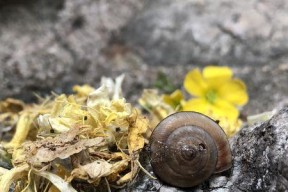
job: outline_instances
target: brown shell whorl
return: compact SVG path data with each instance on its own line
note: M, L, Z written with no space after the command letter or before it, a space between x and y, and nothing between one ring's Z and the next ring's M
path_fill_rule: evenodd
M155 173L160 179L169 184L180 187L191 187L199 184L208 178L209 178L212 173L224 171L230 168L232 159L229 144L226 136L221 127L214 121L208 117L202 114L194 112L179 112L169 116L160 122L154 130L150 138L151 160L151 164Z

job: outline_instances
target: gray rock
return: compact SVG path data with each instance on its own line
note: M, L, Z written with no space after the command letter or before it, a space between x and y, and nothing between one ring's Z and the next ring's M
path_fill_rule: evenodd
M213 176L207 181L193 189L178 189L162 183L158 180L153 180L146 175L141 173L136 182L131 185L128 189L123 189L122 192L127 191L135 191L139 192L144 191L169 191L173 192L194 191L233 192L242 191L265 191L269 192L288 191L288 165L287 161L288 147L288 107L281 110L268 121L249 126L243 127L230 141L233 158L233 164L231 170ZM144 155L143 160L146 170L152 172L148 157Z
M27 1L17 0L0 2L0 90L0 98L11 96L27 100L31 100L34 97L32 92L41 93L50 93L51 91L62 92L67 92L73 84L86 82L92 84L96 84L102 75L106 74L106 68L112 69L106 66L105 54L100 54L109 43L111 38L122 26L126 24L136 11L140 9L145 1L125 0L116 0L112 2L97 0L73 0L69 1L61 0L54 1L46 0L29 0Z
M266 62L287 55L288 48L287 44L288 40L286 35L288 23L288 2L283 0L269 1L261 1L255 0L247 2L243 1L222 0L218 1L208 0L188 0L184 1L164 0L159 0L155 1L150 1L146 8L132 21L127 25L123 31L123 37L128 45L139 53L147 63L155 65L160 64L170 65L196 63L219 63L227 65L233 62L237 65L238 61L251 64Z
M183 1L163 0L115 0L111 1L91 0L59 0L55 1L45 0L1 0L0 8L0 99L7 97L16 97L29 101L34 99L33 93L69 92L74 84L88 83L96 86L102 76L116 76L123 72L126 73L126 80L123 88L129 101L136 101L144 87L151 88L159 71L165 73L179 88L186 72L192 68L204 64L215 64L232 66L237 76L246 81L251 101L243 110L243 114L253 114L288 105L288 45L287 40L288 20L288 2L283 0L267 1L254 0L249 2L225 0L214 1L210 0L187 0ZM235 158L234 165L230 172L216 175L193 191L283 191L287 190L288 167L287 136L287 107L268 122L250 127L243 128L239 134L230 140ZM139 180L126 190L139 191L157 190L166 191L181 191L165 185L142 174ZM151 171L146 161L147 169Z
M43 0L1 0L0 6L0 99L11 97L21 98L27 101L35 101L34 93L45 95L52 92L61 93L70 93L72 85L87 83L97 87L101 76L115 77L122 73L126 74L125 82L123 86L124 93L127 100L135 103L142 93L143 88L152 88L159 71L164 73L179 89L188 70L203 64L227 65L233 68L237 77L244 79L247 85L250 97L250 102L243 110L244 114L254 114L273 109L277 105L282 106L288 103L288 70L287 39L286 35L287 27L287 2L279 0L273 1L251 1L247 2L226 0L215 1L207 0L187 0L183 1L161 0L118 0L112 1L90 0L61 0L57 1Z

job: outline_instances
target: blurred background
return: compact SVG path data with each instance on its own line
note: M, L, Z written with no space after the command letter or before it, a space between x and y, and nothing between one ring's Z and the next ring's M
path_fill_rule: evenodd
M29 102L36 101L35 93L44 96L52 92L61 93L70 93L73 85L86 83L97 87L102 76L115 77L123 73L126 75L123 86L124 94L129 102L136 103L144 88L164 87L164 91L169 92L165 87L165 83L180 89L186 73L197 66L201 68L207 65L221 65L230 66L238 77L244 80L247 85L250 98L248 103L243 110L243 114L250 115L282 107L288 104L288 0L253 0L249 1L215 0L71 0L0 0L0 100L9 97L19 98Z

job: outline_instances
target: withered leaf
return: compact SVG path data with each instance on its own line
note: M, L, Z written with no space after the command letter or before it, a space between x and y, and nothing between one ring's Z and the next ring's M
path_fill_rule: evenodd
M77 178L84 179L88 180L90 183L95 182L101 178L101 177L108 176L111 172L112 164L108 163L107 161L101 160L97 160L93 162L80 167L75 169L71 172L71 177L67 180L72 180L73 178Z
M39 171L41 172L34 171L35 174L43 177L51 181L52 184L57 187L60 191L61 192L77 192L71 185L71 184L63 180L62 178L55 174L45 171Z
M37 167L42 165L42 163L47 163L52 161L57 158L64 159L69 157L74 154L78 153L83 150L90 147L97 147L101 146L104 139L100 137L89 139L83 139L81 140L75 137L81 132L79 128L74 128L67 132L68 133L63 133L58 136L54 138L46 138L42 140L28 143L25 144L25 148L30 156L27 160L32 165Z
M29 165L27 164L25 164L19 167L16 167L4 173L1 177L0 184L1 188L1 192L8 192L11 184L15 181L19 179L24 175L27 174L27 173L29 169Z
M71 174L70 180L73 178L77 178L89 180L87 181L91 183L96 182L98 182L101 177L104 177L114 174L118 175L119 173L120 172L124 170L128 167L128 159L125 159L118 162L114 163L113 164L103 160L97 160L91 163L87 164L83 166L79 166L79 168L74 169Z

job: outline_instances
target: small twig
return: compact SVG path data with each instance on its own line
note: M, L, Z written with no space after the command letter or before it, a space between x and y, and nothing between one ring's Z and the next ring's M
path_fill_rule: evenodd
M31 182L31 175L32 169L30 169L28 173L28 182L26 186L25 187L21 192L26 192L24 191L28 190L29 187Z
M106 183L108 192L111 192L110 186L108 181L107 180L105 176L104 179Z
M141 170L152 179L157 179L157 178L153 176L143 167L139 161L138 159L137 161L136 161Z

